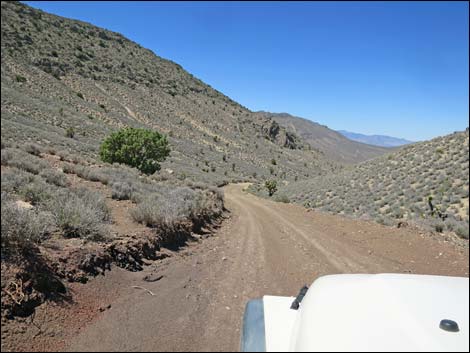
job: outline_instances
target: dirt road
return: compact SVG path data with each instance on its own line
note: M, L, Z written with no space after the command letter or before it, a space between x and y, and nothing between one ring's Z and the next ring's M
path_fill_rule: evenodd
M302 285L309 284L317 277L325 274L352 273L404 272L468 276L468 249L457 247L451 243L420 235L416 230L388 228L375 224L307 211L298 206L267 201L243 192L241 184L226 187L226 205L232 214L215 236L190 245L173 256L150 265L142 272L131 273L117 268L88 285L95 295L111 296L109 309L100 314L94 323L85 328L68 344L69 351L232 351L238 349L242 313L247 300L267 294L276 295L296 295Z

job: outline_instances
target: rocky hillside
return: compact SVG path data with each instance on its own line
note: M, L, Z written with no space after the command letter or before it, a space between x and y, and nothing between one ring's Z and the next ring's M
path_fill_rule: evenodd
M348 168L341 172L327 177L315 178L290 184L280 188L278 195L309 207L334 213L375 220L387 224L399 224L414 223L439 232L446 231L454 232L464 238L468 238L469 226L469 135L468 129L464 132L459 132L425 142L409 145L391 154Z
M52 15L17 2L2 2L1 40L2 140L16 142L31 140L41 145L96 159L99 142L112 131L125 126L143 127L155 129L168 135L172 150L171 156L162 166L161 178L176 176L181 179L204 180L214 182L276 177L288 180L301 179L324 173L335 168L320 152L308 149L298 137L276 124L272 119L253 113L196 78L174 62L162 58L119 34L89 24ZM66 131L73 131L73 137L67 136Z
M325 126L306 119L296 117L286 113L278 113L258 112L259 116L272 119L292 133L299 136L313 148L321 152L328 158L337 162L348 164L353 164L374 158L389 152L391 150L384 148L370 145L350 140L339 133Z

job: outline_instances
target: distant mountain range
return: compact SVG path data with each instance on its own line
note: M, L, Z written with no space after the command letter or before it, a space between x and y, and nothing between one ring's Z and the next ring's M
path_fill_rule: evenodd
M341 130L336 130L341 134L347 138L351 140L371 145L383 147L396 147L412 143L415 141L410 141L405 139L388 136L382 135L368 135Z

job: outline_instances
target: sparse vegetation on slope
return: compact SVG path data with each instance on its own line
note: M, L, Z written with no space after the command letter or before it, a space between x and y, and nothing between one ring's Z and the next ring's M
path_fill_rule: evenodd
M274 176L284 180L301 179L324 173L336 166L316 151L308 149L298 137L284 129L271 119L257 115L202 82L173 62L160 58L150 51L116 33L105 30L80 21L71 20L48 14L17 2L2 2L2 140L11 142L34 141L43 148L76 154L85 159L98 160L100 142L115 131L127 127L150 129L167 135L172 151L171 156L161 163L161 175L171 178L175 177L218 184L229 181L268 179ZM273 157L277 162L276 167L271 164ZM18 83L17 76L26 78Z
M9 197L8 193L2 192L1 197L1 239L2 259L7 256L30 249L44 240L51 230L50 216L45 213L22 206Z
M12 254L1 261L28 261L29 257L12 258L19 248L31 248L35 259L49 267L62 280L85 281L87 276L104 272L111 262L132 270L141 270L144 257L157 258L161 245L185 241L201 230L205 232L217 223L223 213L223 195L215 186L234 181L264 179L273 176L283 179L305 178L310 175L308 164L317 166L315 173L321 174L335 166L315 152L304 149L296 136L289 134L271 120L255 116L248 110L194 77L180 66L155 54L120 35L80 21L74 21L45 13L18 2L2 2L2 69L1 73L2 153L2 190L5 194L5 210L9 216L2 235L2 251ZM167 136L167 140L157 137L157 153L140 158L118 153L123 147L105 143L100 156L100 145L109 135L126 128L155 131ZM24 304L11 301L5 306L12 314ZM45 216L48 220L46 230L36 227L47 223L35 222ZM139 169L103 162L126 163ZM163 161L169 145L173 153ZM133 147L143 147L139 141Z
M387 224L402 224L410 222L438 232L454 232L461 237L468 239L469 219L469 136L467 128L467 132L460 132L428 141L407 146L394 153L347 169L340 173L289 184L279 189L278 194L288 196L290 200L308 207L333 213L374 220ZM261 185L251 188L256 192L262 192Z
M223 193L216 188L202 183L194 183L177 179L161 180L154 175L141 174L137 169L117 164L91 164L71 154L67 155L67 160L42 151L38 153L27 153L28 145L20 146L26 150L2 143L2 291L4 278L11 285L23 286L17 278L44 278L45 271L57 281L74 281L85 282L88 277L108 270L111 263L135 271L142 269L144 258L157 259L162 246L182 245L203 229L209 229L218 222L223 212ZM13 315L27 311L27 315L33 314L35 307L47 299L49 288L40 296L34 286L28 289L31 293L29 297L41 298L32 302L25 300L16 301L2 293L2 315ZM4 264L21 268L15 277L4 274ZM139 219L145 206L150 209L148 221ZM26 270L30 263L41 263L32 270Z

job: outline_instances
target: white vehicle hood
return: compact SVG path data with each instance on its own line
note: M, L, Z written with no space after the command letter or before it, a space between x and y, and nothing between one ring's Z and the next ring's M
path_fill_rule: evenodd
M414 275L380 274L381 275L337 275L321 277L313 283L298 310L288 309L286 304L294 298L270 297L264 297L264 308L266 324L266 351L294 351L469 351L469 278ZM443 319L449 319L458 323L459 332L445 331L438 326Z

